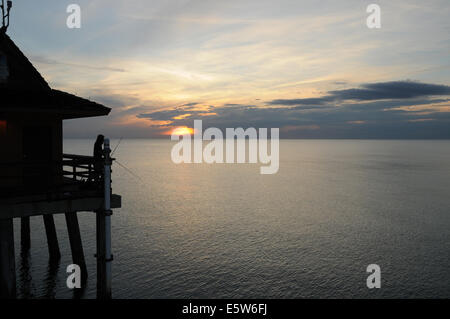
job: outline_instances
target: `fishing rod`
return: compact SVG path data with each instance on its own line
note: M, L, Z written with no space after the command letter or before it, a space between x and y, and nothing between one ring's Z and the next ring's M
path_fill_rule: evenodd
M118 143L111 154L111 156L115 153L121 143L123 139L123 137L121 137Z

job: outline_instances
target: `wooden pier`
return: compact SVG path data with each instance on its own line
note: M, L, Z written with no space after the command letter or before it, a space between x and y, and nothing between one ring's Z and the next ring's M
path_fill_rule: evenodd
M60 186L57 192L39 194L38 192L27 196L23 195L14 197L0 198L0 298L16 298L16 269L15 264L13 219L21 219L21 248L25 250L32 249L30 239L30 218L34 217L43 216L48 246L49 259L57 260L61 257L53 214L65 214L73 263L81 267L82 281L84 283L88 276L78 219L78 213L85 212L95 213L97 224L97 274L98 298L111 298L110 280L106 276L107 263L112 261L112 257L107 254L105 222L107 217L112 215L112 209L121 208L121 196L111 194L110 201L110 207L106 207L105 194L109 190L98 190L96 184L91 184L85 179L92 167L94 159L86 156L66 155L65 167L69 167L71 171L66 171L65 184ZM54 199L49 200L49 196Z
M98 298L111 298L111 220L112 210L121 207L121 196L112 194L111 181L111 164L109 140L105 139L104 144L100 144L96 157L63 154L63 120L109 115L111 109L89 100L64 92L52 89L12 40L6 35L7 25L4 24L0 31L0 238L0 298L16 298L16 278L15 249L13 219L20 220L21 229L20 242L22 251L33 249L30 234L30 218L41 216L44 222L50 260L58 260L64 252L60 250L53 215L64 213L68 230L73 263L80 266L83 280L88 277L78 217L81 212L91 212L97 215L97 283ZM8 15L11 6L8 1Z

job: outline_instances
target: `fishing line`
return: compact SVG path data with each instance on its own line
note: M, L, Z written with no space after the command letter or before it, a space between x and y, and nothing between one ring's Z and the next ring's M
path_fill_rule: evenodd
M124 165L120 163L116 158L115 161L118 165L124 169L130 174L141 181L141 182L145 184L144 180L139 176L132 171Z
M131 174L133 177L137 178L148 191L151 191L151 187L139 176L133 172L133 171L129 169L124 165L122 164L116 159L114 162L116 163L122 168L129 174Z
M136 174L130 169L116 159L114 159L114 163L115 162L122 168L131 175L136 178L143 184L148 188L150 188L140 176ZM110 156L112 156L116 151L121 143L123 139L123 137L121 137L118 143L114 149Z
M118 143L114 149L110 156L111 156L115 153L122 141L123 137L121 137Z

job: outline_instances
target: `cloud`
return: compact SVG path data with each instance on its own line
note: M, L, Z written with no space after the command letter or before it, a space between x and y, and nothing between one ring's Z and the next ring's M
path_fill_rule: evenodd
M35 63L38 63L52 65L58 65L78 68L82 68L97 71L122 72L127 72L125 69L106 66L99 66L89 65L81 63L74 63L54 60L42 56L30 55L30 60Z
M195 106L199 104L198 102L192 102L190 103L184 104L183 107L191 107Z
M360 89L353 89L333 91L329 92L330 96L339 101L346 100L368 101L371 100L400 99L406 99L422 97L426 97L444 95L450 95L450 86L433 84L429 84L410 81L396 81L394 82L375 83L367 84L363 84Z
M287 106L314 105L323 105L331 102L338 103L349 100L358 101L367 101L405 99L446 95L450 95L450 86L434 84L430 84L411 81L394 81L390 82L386 82L362 84L359 88L329 91L328 94L322 97L314 98L292 99L276 99L269 102L268 105L283 105Z
M355 95L353 89L328 92L328 96L318 102L320 98L312 99L273 100L270 104L279 104L284 100L286 105L267 107L261 107L250 105L229 103L216 107L211 107L210 113L204 115L205 111L180 107L175 109L158 111L138 114L137 118L158 121L171 121L170 126L193 126L193 119L202 119L205 127L216 127L223 129L230 127L265 127L269 128L276 127L281 128L281 137L312 138L450 138L450 109L448 105L449 99L432 97L450 95L449 86L441 85L404 81L369 84L362 84L358 90L364 91Z
M310 105L322 105L326 103L335 100L331 97L323 97L319 98L312 98L292 99L279 99L273 100L268 103L270 105L282 105L289 106Z
M90 99L104 105L108 107L116 108L117 107L123 107L127 106L134 105L139 102L138 98L127 95L112 94L102 93L103 94L94 95L90 96Z

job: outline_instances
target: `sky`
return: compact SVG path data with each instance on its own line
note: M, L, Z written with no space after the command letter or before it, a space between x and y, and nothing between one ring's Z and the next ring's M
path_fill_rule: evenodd
M177 127L192 127L194 119L203 119L203 127L234 128L240 127L279 128L281 138L450 138L450 4L448 0L378 0L319 1L311 0L122 0L44 0L40 1L14 0L9 34L53 88L63 90L95 101L113 109L109 117L64 121L65 137L92 137L99 133L115 138L165 138ZM76 2L81 8L81 29L70 29L66 26L67 6ZM369 29L366 24L368 4L377 3L381 9L381 29Z

